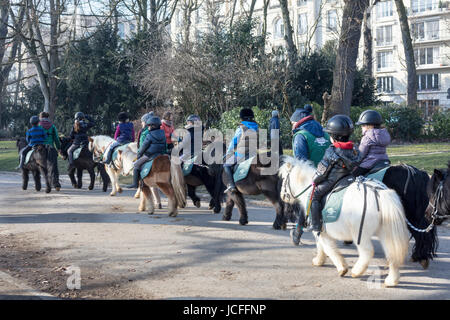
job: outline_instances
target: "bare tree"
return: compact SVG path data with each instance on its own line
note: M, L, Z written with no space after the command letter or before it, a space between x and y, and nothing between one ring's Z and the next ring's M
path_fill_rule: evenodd
M349 115L354 85L354 81L356 70L356 62L358 54L359 42L361 34L361 28L364 12L369 4L369 0L354 1L350 0L344 0L345 4L344 8L341 28L334 72L333 73L333 83L331 95L331 101L329 113L330 117L336 114L344 114Z
M363 61L363 67L366 74L371 77L373 76L373 35L370 22L371 22L371 13L373 9L379 1L377 0L373 0L369 7L365 10L364 14L363 23L364 28L363 29L364 46Z
M407 14L406 9L402 0L395 0L397 11L399 18L402 36L407 72L407 102L408 106L417 106L417 80L415 60L414 55L414 51L412 43L411 35L409 27Z
M285 32L284 38L285 38L287 46L288 60L292 69L296 65L298 61L298 57L297 48L294 42L293 30L289 15L288 0L279 0L280 5L282 13L283 20Z

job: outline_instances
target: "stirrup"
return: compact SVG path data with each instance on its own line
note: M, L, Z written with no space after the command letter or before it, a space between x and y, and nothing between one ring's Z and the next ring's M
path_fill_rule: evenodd
M226 193L230 191L233 192L237 192L237 188L234 186L231 185L226 188L228 189L225 189L224 193Z

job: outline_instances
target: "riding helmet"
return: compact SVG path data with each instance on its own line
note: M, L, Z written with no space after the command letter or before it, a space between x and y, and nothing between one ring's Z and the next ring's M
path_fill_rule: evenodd
M311 114L313 110L311 105L310 104L306 104L303 108L297 108L293 114L292 115L290 119L291 122L297 122L301 120L301 119L310 115L312 115Z
M158 116L154 116L147 119L146 124L147 125L153 127L157 127L158 129L161 125L161 121L159 117Z
M352 120L348 116L340 114L334 116L328 120L326 127L324 130L326 132L333 135L344 136L350 136L352 133L354 128Z
M186 122L190 121L191 122L201 121L200 117L198 115L192 114L191 115L190 114L186 120Z
M125 120L129 119L129 117L127 113L125 112L120 112L118 115L119 122L120 121L127 121Z
M240 119L244 120L253 120L254 118L254 112L249 108L242 108L240 112Z
M81 120L85 118L85 116L83 112L77 112L75 115L75 120Z
M39 120L40 121L38 116L32 116L30 119L30 123L31 125L35 125L39 124Z
M357 120L356 125L381 125L383 122L381 114L377 111L373 110L366 110L360 114L358 121Z

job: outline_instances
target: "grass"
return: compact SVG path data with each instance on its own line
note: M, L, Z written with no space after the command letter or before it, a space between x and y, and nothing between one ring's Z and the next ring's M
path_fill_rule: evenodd
M402 145L393 145L389 146L387 152L390 157L392 164L406 163L414 166L431 174L434 168L443 168L447 166L447 163L450 159L450 143L435 143L406 144ZM19 171L14 169L18 166L18 152L14 141L0 141L0 171L13 171L17 172ZM60 158L58 158L58 166L61 174L67 174L67 169L68 163ZM131 183L131 177L121 177L121 183ZM292 150L285 149L283 154L292 155Z

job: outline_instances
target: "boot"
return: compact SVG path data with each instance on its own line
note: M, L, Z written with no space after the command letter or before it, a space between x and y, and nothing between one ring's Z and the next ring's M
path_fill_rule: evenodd
M294 245L298 246L300 242L300 239L303 233L303 227L301 224L297 223L294 229L292 229L290 234Z
M133 173L133 183L130 185L126 185L123 187L128 188L132 188L137 189L139 185L140 175L140 169L136 168L134 168Z
M319 235L321 230L322 230L322 223L321 210L321 206L320 201L316 200L313 200L311 204L311 208L310 209L312 229L315 234Z
M233 176L232 167L230 166L224 166L223 169L227 176L229 181L227 185L227 189L223 192L226 193L229 191L234 192L238 191L235 185Z
M20 170L23 169L24 161L25 158L22 154L20 157L19 164L16 168L16 170Z

